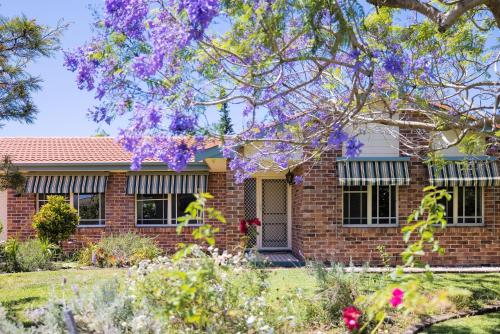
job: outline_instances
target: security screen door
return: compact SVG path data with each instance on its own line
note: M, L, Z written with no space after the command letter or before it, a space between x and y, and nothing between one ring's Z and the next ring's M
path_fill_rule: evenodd
M261 249L272 249L289 248L288 231L288 192L286 180L280 179L262 179L262 220Z

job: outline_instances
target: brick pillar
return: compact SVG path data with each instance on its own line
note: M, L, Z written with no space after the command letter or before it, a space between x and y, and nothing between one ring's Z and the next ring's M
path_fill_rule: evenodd
M225 231L227 243L226 246L228 250L233 251L238 247L241 239L241 236L239 232L239 220L244 217L244 187L243 183L237 184L234 176L234 172L228 169L226 176L226 204L225 217L227 221L226 232Z

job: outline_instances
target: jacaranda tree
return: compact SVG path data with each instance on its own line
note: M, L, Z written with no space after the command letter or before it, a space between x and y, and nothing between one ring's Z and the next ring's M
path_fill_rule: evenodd
M454 131L456 138L444 143L447 147L485 136L494 146L499 98L499 51L493 36L497 32L493 12L478 4L455 16L445 28L420 10L402 11L394 8L394 1L388 3L377 1L378 7L356 0L105 0L103 9L95 22L96 33L87 44L66 53L65 66L76 73L78 88L93 91L99 103L89 113L96 122L111 122L118 117L130 117L130 126L120 131L119 140L133 155L132 169L138 169L145 158L156 157L178 172L204 143L200 134L219 136L215 126L207 123L206 113L217 113L217 107L226 103L240 112L246 126L224 142L224 155L233 157L230 164L240 181L258 169L287 169L320 156L324 152L344 146L346 156L357 156L364 145L356 138L370 124L380 124L407 129L422 137L437 136L444 131ZM405 140L403 135L401 148L412 155L428 146L429 140L416 144ZM244 143L257 147L252 157L242 157L237 149ZM177 140L185 134L194 135L196 141ZM443 10L451 6L442 3Z

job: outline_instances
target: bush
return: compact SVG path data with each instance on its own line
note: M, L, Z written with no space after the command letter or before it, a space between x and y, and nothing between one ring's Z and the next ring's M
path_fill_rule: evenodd
M57 304L50 304L41 309L31 312L29 318L35 325L30 329L37 333L66 333L67 329L64 320L64 310L71 310L79 333L256 333L290 333L297 332L293 314L285 307L278 307L265 297L268 290L263 271L255 269L251 270L245 265L244 258L240 255L233 256L228 254L207 254L205 250L195 246L186 251L191 255L179 260L162 257L157 258L153 261L144 261L134 268L125 282L116 279L101 283L92 289L84 291L76 291L74 298ZM2 313L0 308L0 328L16 328L7 318L2 319Z
M353 305L356 298L360 295L361 289L361 280L363 273L346 272L344 266L340 265L336 265L331 268L327 268L320 264L314 264L313 269L318 285L318 290L316 296L307 304L307 313L310 321L324 323L338 324L342 317L342 310L347 307Z
M157 245L154 239L141 236L137 234L128 232L124 234L109 236L102 239L96 244L91 244L80 252L79 263L86 265L96 265L102 267L109 267L118 266L118 267L135 265L143 260L151 260L161 255L162 251Z
M51 259L56 247L45 241L37 239L33 239L22 242L20 242L15 239L8 239L3 246L4 266L3 270L11 272L44 270L51 269L52 265Z
M79 217L77 211L68 204L63 196L48 196L48 201L35 215L33 219L33 226L36 231L39 238L54 244L61 246L62 241L66 240L75 232L79 222Z

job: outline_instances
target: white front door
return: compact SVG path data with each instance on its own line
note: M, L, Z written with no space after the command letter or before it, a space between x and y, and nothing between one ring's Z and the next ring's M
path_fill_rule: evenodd
M284 179L269 179L263 178L257 180L257 210L261 220L262 224L258 231L258 248L264 250L291 249L291 230L290 226L291 214L291 188Z

